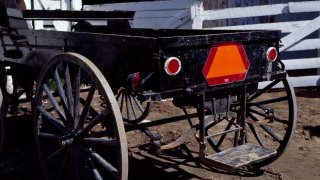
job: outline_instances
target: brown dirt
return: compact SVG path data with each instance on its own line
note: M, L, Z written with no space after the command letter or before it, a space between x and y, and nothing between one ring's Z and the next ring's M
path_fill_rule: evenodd
M148 147L143 144L148 144L149 140L146 136L137 131L127 133L129 147L130 161L130 166L129 179L220 179L224 180L235 179L265 180L292 179L319 179L320 173L320 91L315 89L298 89L296 91L298 110L298 119L297 126L294 137L289 147L279 159L270 165L263 168L258 172L250 172L232 173L204 166L197 163L197 155L198 147L194 139L189 139L186 144L179 147L173 150L164 152L156 156L148 152ZM26 116L22 116L17 120L12 120L10 130L11 137L8 150L0 158L0 179L34 179L39 178L39 170L37 164L36 156L34 154L34 145L32 135L32 130L30 124L30 117ZM187 121L181 121L150 128L155 132L159 132L163 137L164 144L178 138L181 133L189 127ZM155 104L152 108L152 112L147 119L153 120L183 114L182 110L175 107L169 102L162 102Z

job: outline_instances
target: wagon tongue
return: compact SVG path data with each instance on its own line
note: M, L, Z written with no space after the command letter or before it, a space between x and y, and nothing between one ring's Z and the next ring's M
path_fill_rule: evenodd
M212 86L237 82L245 79L250 65L246 53L242 44L237 42L229 42L227 43L222 43L216 44L211 48L203 69L203 73L206 79L209 86Z

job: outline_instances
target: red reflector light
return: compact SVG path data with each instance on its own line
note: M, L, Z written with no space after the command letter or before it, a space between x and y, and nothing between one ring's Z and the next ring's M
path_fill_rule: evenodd
M164 65L164 68L167 74L171 76L177 75L180 72L181 68L181 62L178 58L174 57L171 57L167 59Z
M139 72L135 73L134 72L132 79L132 88L134 91L138 91L140 88L141 81L141 77Z
M274 47L270 47L267 51L266 55L268 60L272 62L276 60L278 55L277 49Z

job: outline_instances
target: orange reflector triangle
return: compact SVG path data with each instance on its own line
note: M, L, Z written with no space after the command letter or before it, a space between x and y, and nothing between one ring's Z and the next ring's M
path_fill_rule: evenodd
M203 71L204 75L207 80L209 86L224 84L245 80L246 75L249 68L249 62L242 44L233 42L231 43L221 43L216 45L212 47L205 63Z

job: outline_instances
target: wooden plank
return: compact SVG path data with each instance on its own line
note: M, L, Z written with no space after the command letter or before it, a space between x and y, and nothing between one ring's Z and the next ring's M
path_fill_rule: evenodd
M295 51L310 50L319 49L320 51L320 39L305 39L307 40L303 40L294 45L287 49L285 50L288 51Z
M153 19L136 19L132 21L132 27L135 28L161 28L161 26L164 22L168 21L168 18L157 18Z
M296 59L292 59L282 60L285 65L285 69L288 70L294 70L307 69L320 68L320 57L315 57L317 58L312 58Z
M305 2L307 1L301 2L291 2L287 3L289 4L289 12L292 13L310 12L319 12L320 10L320 2L319 0L317 1L313 1Z
M255 6L247 7L231 8L219 10L209 10L205 11L201 14L201 18L204 20L214 20L227 19L236 18L255 17L262 16L277 15L287 13L289 13L288 6L287 4L276 4L274 5L269 5Z
M316 75L314 76L308 76L294 77L290 77L289 80L293 87L313 87L320 86L320 75ZM258 88L261 89L270 83L271 82L265 81L267 82L263 82L259 83L259 84ZM283 88L283 84L282 86L279 82L274 88Z
M304 26L310 21L308 20L304 21L300 21L284 22L271 23L259 24L242 25L234 26L215 27L205 28L206 29L222 29L239 30L254 30L252 29L258 30L275 29L280 30L284 33L290 33L295 31L299 28Z
M224 19L239 18L252 17L265 16L276 15L292 13L307 12L316 12L320 11L320 1L311 1L307 2L303 2L287 3L279 4L265 5L257 6L241 7L224 9L216 10L210 10L204 11L202 15L201 15L203 20L215 20Z
M189 9L186 10L178 14L174 17L170 19L161 26L161 28L176 29L178 27L191 20L191 15Z
M188 9L185 9L181 10L169 10L157 11L159 10L151 11L137 11L134 17L135 19L140 18L172 18L176 16L178 15L176 14L180 14L186 12L184 11L189 11Z
M299 41L315 31L319 29L320 29L320 16L316 18L308 23L304 26L297 29L298 30L282 38L281 40L284 46L285 47L280 48L280 51L284 51L288 49L292 46L296 44Z
M101 10L105 11L122 10L146 11L161 10L173 10L186 9L190 8L191 5L197 2L197 0L172 0L170 1L161 1L143 2L123 3L108 4L98 5L88 5L84 6L85 11L86 10Z

